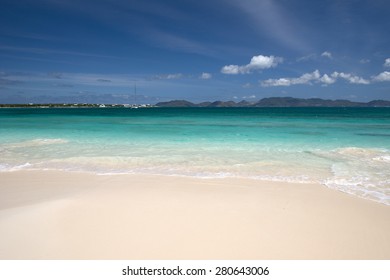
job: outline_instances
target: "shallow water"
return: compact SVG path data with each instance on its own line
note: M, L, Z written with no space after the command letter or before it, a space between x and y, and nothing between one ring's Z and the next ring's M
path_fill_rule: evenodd
M92 172L102 174L135 173L192 176L205 178L224 177L243 177L264 180L308 183L316 182L341 191L390 205L390 108L155 108L133 109L118 108L70 109L14 109L0 109L0 170L4 172L23 169L49 169Z

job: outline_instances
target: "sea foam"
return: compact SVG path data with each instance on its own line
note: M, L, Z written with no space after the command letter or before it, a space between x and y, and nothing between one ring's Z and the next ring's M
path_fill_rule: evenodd
M383 149L362 148L354 147L347 147L333 150L327 154L334 161L331 167L333 176L324 180L323 183L330 188L368 199L380 202L390 206L390 151Z

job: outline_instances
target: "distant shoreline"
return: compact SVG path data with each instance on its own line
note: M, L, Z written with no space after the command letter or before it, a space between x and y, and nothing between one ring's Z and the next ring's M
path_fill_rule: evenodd
M123 104L55 104L50 103L46 104L0 104L0 108L149 108L156 107L156 106L148 104L133 105Z
M0 108L141 108L164 107L204 107L208 108L217 107L237 107L241 108L246 107L390 107L390 101L384 100L374 100L367 102L356 102L348 100L334 100L315 98L304 99L300 98L284 97L272 97L270 98L264 98L260 100L251 102L244 100L239 102L231 101L220 101L195 103L185 100L175 100L164 102L159 102L154 105L148 104L126 104L76 103L36 103L14 104L0 104Z

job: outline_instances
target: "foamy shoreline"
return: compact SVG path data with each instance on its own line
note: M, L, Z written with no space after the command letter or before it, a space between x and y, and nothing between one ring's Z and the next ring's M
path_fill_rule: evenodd
M49 171L0 172L0 259L390 259L390 206L362 199L315 184L302 184L241 179L200 179L170 176L125 175L103 176L84 173Z

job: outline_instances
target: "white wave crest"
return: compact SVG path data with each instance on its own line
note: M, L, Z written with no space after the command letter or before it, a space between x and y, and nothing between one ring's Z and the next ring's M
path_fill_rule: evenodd
M330 188L382 203L390 206L390 156L389 151L376 149L348 148L344 148L334 151L332 156L335 161L332 166L332 170L333 176L325 180L324 184Z
M0 164L0 172L5 172L16 171L20 170L27 169L33 165L28 162L23 164L18 165Z

